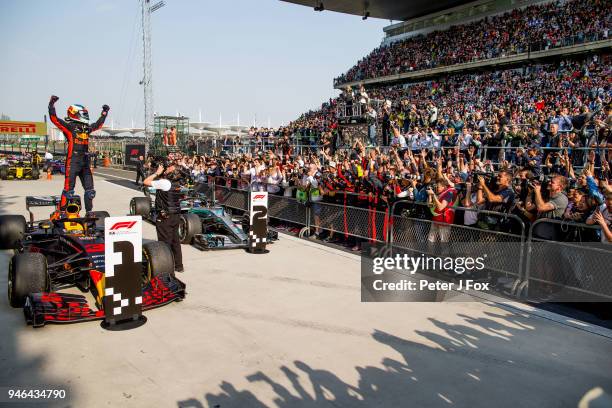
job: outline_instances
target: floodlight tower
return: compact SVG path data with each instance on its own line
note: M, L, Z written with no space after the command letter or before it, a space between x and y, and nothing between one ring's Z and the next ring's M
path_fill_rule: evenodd
M148 141L152 139L154 134L153 123L154 104L153 103L152 72L151 33L151 14L166 5L164 1L160 1L151 6L151 0L141 0L142 12L142 25L143 47L143 78L140 83L143 87L144 93L145 135Z

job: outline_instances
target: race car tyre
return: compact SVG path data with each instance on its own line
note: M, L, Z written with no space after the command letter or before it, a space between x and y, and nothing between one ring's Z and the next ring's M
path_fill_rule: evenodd
M149 198L145 197L133 197L130 202L130 215L139 215L143 217L148 218L150 214L151 210L151 203Z
M9 169L8 166L0 166L0 179L5 180L9 179L8 178Z
M178 231L180 242L183 244L191 244L195 235L202 233L202 222L199 216L195 214L191 213L184 213L186 214L181 214Z
M0 249L15 249L19 241L22 240L26 229L26 219L21 215L0 215Z
M12 307L23 307L27 296L32 293L37 293L44 292L49 290L49 276L47 270L47 261L43 254L39 253L20 253L13 256L10 262L9 268L8 287L8 292L9 302Z
M110 214L106 211L93 211L92 214L93 216L97 217L95 224L97 228L104 228L104 221L106 217L110 217Z
M166 243L157 241L152 241L143 244L143 279L145 283L158 276L166 275L170 275L174 276L174 258L171 249Z
M32 179L39 179L40 177L40 172L38 168L37 167L33 167L32 170Z

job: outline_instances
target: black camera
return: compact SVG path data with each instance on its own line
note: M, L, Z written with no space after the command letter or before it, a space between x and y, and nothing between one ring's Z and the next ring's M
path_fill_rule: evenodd
M488 185L492 180L492 174L487 172L475 171L473 173L474 180L478 180L478 177L482 177Z
M151 168L154 172L159 166L163 166L164 172L169 166L170 168L170 162L167 157L159 156L156 156L152 157L151 165Z
M547 184L550 180L549 176L540 174L542 175L538 176L529 181L528 185L532 188L536 185L543 185Z

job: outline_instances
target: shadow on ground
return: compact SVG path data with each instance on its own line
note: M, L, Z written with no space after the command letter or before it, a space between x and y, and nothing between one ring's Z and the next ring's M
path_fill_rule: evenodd
M389 347L389 357L382 358L379 366L357 366L358 383L352 386L328 369L317 368L304 361L294 361L292 365L280 366L280 373L255 372L246 377L253 389L237 389L231 382L221 381L218 392L205 392L202 399L189 398L176 402L179 408L277 407L282 408L307 407L491 407L575 407L582 396L593 387L600 386L610 391L612 387L612 380L602 369L599 376L582 372L561 356L549 351L537 358L529 358L513 341L515 337L534 330L531 322L524 315L512 313L497 314L488 312L485 317L477 318L459 314L463 324L450 324L434 319L429 319L440 331L436 333L425 331L415 331L421 338L418 342L407 340L376 329L371 335L372 339ZM272 404L262 402L257 395L265 395Z

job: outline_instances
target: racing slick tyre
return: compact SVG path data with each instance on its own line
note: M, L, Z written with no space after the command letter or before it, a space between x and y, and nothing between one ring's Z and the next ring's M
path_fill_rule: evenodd
M130 215L139 215L145 218L149 217L151 210L151 203L149 197L133 197L130 202Z
M0 215L0 249L15 249L19 241L23 238L26 228L26 219L21 215Z
M143 280L146 282L150 281L152 278L163 275L170 275L174 276L174 258L171 249L166 243L158 241L153 241L143 244Z
M46 259L42 253L18 253L12 257L9 267L8 286L8 292L9 302L12 307L23 307L27 296L32 293L37 293L44 292L49 290L49 278Z
M0 179L5 180L9 179L8 178L8 174L9 170L8 166L0 166Z
M96 227L99 228L104 228L104 223L105 218L110 217L110 214L106 211L94 211L93 210L92 215L96 217L97 219L95 222Z
M40 178L40 172L38 168L39 167L34 167L33 166L31 175L32 179L36 180Z
M181 214L179 224L178 233L181 244L191 244L195 235L202 233L202 222L199 216L195 214L191 213Z

